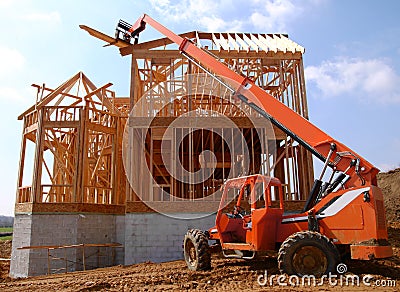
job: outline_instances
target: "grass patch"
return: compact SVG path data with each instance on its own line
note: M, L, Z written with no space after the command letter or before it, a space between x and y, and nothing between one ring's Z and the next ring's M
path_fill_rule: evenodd
M3 232L12 232L13 231L13 227L0 227L0 233Z
M13 232L13 227L0 227L0 233L7 232ZM10 236L2 236L0 237L0 241L12 240L12 235L8 235Z
M0 237L0 241L3 241L12 240L12 236L3 236L5 237Z

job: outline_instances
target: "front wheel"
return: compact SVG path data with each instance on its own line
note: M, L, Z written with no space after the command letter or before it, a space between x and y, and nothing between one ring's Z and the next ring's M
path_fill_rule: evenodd
M183 246L184 250L184 258L186 262L189 269L194 271L207 270L211 269L211 254L209 249L208 240L206 236L203 231L196 229L188 230L184 238Z
M319 277L330 272L335 272L336 267L340 260L340 255L335 245L325 236L317 232L309 231L304 231L295 233L287 238L282 244L278 253L278 265L281 273L286 273L290 275L296 275L301 276L308 275L312 275Z

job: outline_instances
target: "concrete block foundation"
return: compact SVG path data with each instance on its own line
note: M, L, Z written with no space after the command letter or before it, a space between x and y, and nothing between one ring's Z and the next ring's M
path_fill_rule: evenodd
M20 249L18 248L29 246L48 246L71 245L95 243L99 244L116 242L116 220L121 215L95 214L16 214L14 223L12 253L11 257L10 276L15 278L42 275L47 274L49 267L47 249ZM83 269L82 248L68 248L66 249L58 249L50 251L52 258L68 258L67 266L64 260L52 260L50 266L52 273L79 270ZM98 247L85 247L85 264L86 268L94 268L106 265L103 258L94 256L97 252ZM116 258L121 258L121 255L116 255ZM115 261L116 264L122 263ZM116 252L122 253L116 249Z
M171 217L156 213L132 213L125 215L125 225L124 262L126 265L148 261L155 262L162 262L183 259L182 245L184 235L188 229L195 228L206 230L215 225L215 215L209 215L204 217L205 214L185 214L179 213L180 218L191 217L203 217L198 219L179 219L171 218L175 214L170 214Z
M106 214L15 214L13 241L10 271L10 277L17 278L48 274L49 265L47 249L18 249L27 246L43 246L114 243L121 243L123 247L114 249L115 253L111 261L110 257L98 257L96 247L91 248L85 247L85 265L87 269L119 264L127 265L149 261L154 262L162 262L183 259L182 247L183 237L187 230L191 228L197 228L205 230L213 226L215 222L215 215L199 214L171 214L167 216L156 213L128 213L124 215ZM52 257L68 258L67 266L64 260L50 260L51 273L83 270L83 260L81 247L51 250ZM182 218L187 217L197 217L200 219L176 219L178 215ZM106 250L101 253L107 253L111 250Z

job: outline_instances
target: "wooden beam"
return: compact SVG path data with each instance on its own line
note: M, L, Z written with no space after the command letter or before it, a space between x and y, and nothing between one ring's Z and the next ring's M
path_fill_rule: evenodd
M248 53L250 52L250 48L248 44L245 42L244 41L236 32L235 34L235 40L238 41L238 42L244 50Z
M229 43L228 42L225 38L222 33L218 34L220 35L219 42L224 50L230 51Z
M71 78L65 82L52 92L49 94L41 101L39 103L32 106L28 109L18 116L18 120L22 120L23 117L34 110L38 110L49 103L50 102L57 96L60 94L62 94L64 90L68 88L76 82L80 77L82 73L83 72L79 72Z
M86 128L97 132L110 134L114 134L116 133L116 129L93 123L89 122L86 123Z
M120 53L122 56L131 55L134 50L151 49L159 47L168 45L174 43L168 38L160 38L162 39L158 39L138 44L128 46L120 49ZM183 38L194 38L196 37L196 33L197 32L193 31L191 32L183 33L179 35Z
M232 126L240 128L265 128L267 123L265 118L254 118L250 119L246 117L230 117L228 122L227 117L187 117L183 118L171 117L130 117L130 127L136 128L159 127L167 127L174 123L173 126L180 128L232 128ZM286 138L286 134L276 127L271 125L271 128L266 128L268 136L268 130L273 128L275 139L281 140Z
M79 124L79 121L44 121L43 123L43 127L46 128L78 128Z
M258 53L259 51L259 47L245 34L243 34L243 40ZM254 35L250 34L248 34L252 37Z
M82 73L82 78L84 86L90 89L94 95L96 95L99 99L110 111L110 112L115 114L116 113L120 116L122 116L124 114L116 108L111 102L111 101L102 94L101 91L98 91L97 88L92 82L86 75ZM109 83L105 85L103 89L108 87L110 83Z
M131 74L130 91L129 106L129 110L132 110L136 102L139 98L137 95L137 93L136 86L140 79L138 72L138 67L137 62L133 55L132 54L131 61Z
M227 36L229 41L233 46L235 50L239 52L240 51L240 47L237 43L235 39L232 37L230 33L228 33Z
M34 168L32 180L32 194L33 202L41 202L42 188L41 190L42 174L42 163L44 147L44 141L43 114L43 110L38 111L38 129L36 133L36 141L34 159Z
M77 150L74 154L74 158L76 162L75 165L75 175L73 178L73 197L72 201L75 203L79 203L82 202L83 198L84 169L87 165L87 145L86 140L87 134L86 125L88 118L87 108L83 108L79 110L79 125L77 131L77 139L76 144Z
M86 31L92 36L101 40L108 43L106 46L112 45L122 48L126 47L130 45L130 43L124 41L119 39L116 39L103 33L96 30L85 25L79 25L80 28Z
M104 85L103 86L96 89L85 96L85 99L90 98L94 95L98 95L103 90L104 90L113 85L112 83L106 83L108 84Z
M115 104L119 105L120 104L124 104L122 105L129 104L130 98L128 97L116 97L114 100Z
M241 51L231 50L229 51L221 49L222 50L209 50L209 52L221 58L233 59L242 58L256 58L263 59L286 60L297 60L301 59L302 54L298 52L294 53L289 51L286 53L279 51L276 53L272 51L264 52L266 51L261 50L257 52L253 50L248 51L246 50L239 50ZM180 59L184 58L179 50L153 50L142 49L138 50L134 50L131 54L138 59L163 58Z
M24 134L26 134L35 130L37 130L38 126L38 123L34 123L36 124L33 124L27 127L25 127L24 132Z
M50 88L40 86L40 85L35 84L31 84L31 86L37 88L39 90L43 90L47 91L52 92L55 90ZM67 93L63 93L64 96L72 97L73 98L80 99L80 97L72 94Z
M60 213L65 213L69 214L73 213L80 214L94 213L105 214L125 214L125 205L103 204L79 203L39 203L21 203L15 205L15 213L18 214L47 213L51 214Z

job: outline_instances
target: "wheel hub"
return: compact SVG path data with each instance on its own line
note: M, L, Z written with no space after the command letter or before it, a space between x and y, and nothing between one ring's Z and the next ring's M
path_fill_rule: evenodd
M303 246L296 251L293 257L293 266L296 271L298 275L313 275L320 276L325 273L327 268L328 262L327 258L323 251L316 247L312 246Z
M197 258L196 255L196 251L195 247L191 241L187 241L186 245L186 249L188 252L189 259L188 259L190 264L194 266L196 262Z
M308 255L306 255L303 259L303 263L305 267L309 269L314 267L316 265L316 261L315 260L312 256Z

